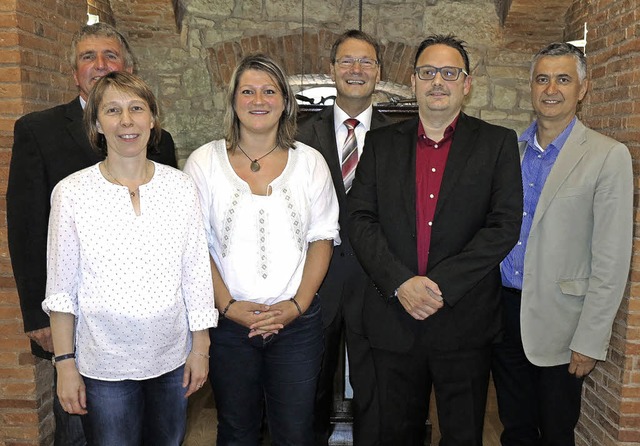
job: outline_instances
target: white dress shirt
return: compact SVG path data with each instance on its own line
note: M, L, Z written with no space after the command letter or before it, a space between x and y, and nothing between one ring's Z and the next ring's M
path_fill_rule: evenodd
M344 145L349 130L343 122L351 117L336 104L334 104L334 118L336 141L336 146L338 150L338 156L340 164L342 164L342 148ZM358 159L361 159L366 134L370 129L373 110L373 106L371 105L357 116L355 117L360 123L354 128L358 149Z

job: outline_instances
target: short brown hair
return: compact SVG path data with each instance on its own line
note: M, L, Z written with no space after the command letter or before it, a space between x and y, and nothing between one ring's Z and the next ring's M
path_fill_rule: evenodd
M117 90L137 96L146 102L149 107L154 123L147 146L147 151L153 153L157 151L157 146L160 140L162 130L160 124L158 106L156 99L150 88L139 76L122 71L115 71L107 74L98 80L90 92L84 112L84 125L92 147L103 155L107 156L107 146L105 137L97 130L98 111L104 97L105 93L109 87L113 87Z
M381 45L374 37L360 30L351 29L351 30L346 31L337 38L333 44L330 53L330 59L332 64L336 62L336 57L339 46L347 40L352 39L363 41L369 44L374 48L379 66L382 66Z

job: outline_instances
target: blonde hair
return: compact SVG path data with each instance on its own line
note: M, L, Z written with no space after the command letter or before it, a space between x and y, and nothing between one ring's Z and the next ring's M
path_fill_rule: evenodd
M240 123L235 108L235 97L241 75L248 70L256 70L266 72L273 80L283 94L285 107L279 121L276 139L277 145L282 148L294 148L294 144L297 127L297 102L282 68L271 58L263 54L248 55L242 60L233 72L226 96L226 109L224 121L225 131L225 138L230 149L235 148L240 140Z

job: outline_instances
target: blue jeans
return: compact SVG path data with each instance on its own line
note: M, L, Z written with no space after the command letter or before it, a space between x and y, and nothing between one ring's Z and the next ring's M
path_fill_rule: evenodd
M159 377L144 380L104 381L84 377L87 395L87 413L83 421L88 443L93 446L139 446L143 444L157 446L180 446L186 431L186 421L187 401L185 397L186 389L182 387L184 365Z
M227 319L221 319L217 328L210 330L211 342L210 376L218 413L218 430L217 445L222 446L255 446L259 444L263 410L265 406L272 445L277 446L289 445L296 446L313 445L313 419L315 392L323 353L323 330L319 301L316 297L306 312L274 336L264 339L260 336L248 338L248 329Z

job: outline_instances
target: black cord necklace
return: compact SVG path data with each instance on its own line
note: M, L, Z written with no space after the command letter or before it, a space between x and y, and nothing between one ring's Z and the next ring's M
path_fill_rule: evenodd
M258 158L254 159L253 159L247 155L247 154L238 143L237 145L238 147L243 154L251 161L250 168L252 172L258 172L261 168L259 161L260 160L264 158L273 152L278 146L278 144L277 144L269 151L265 154Z

